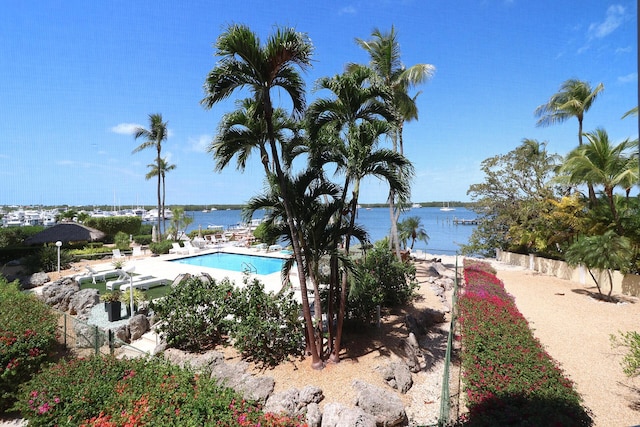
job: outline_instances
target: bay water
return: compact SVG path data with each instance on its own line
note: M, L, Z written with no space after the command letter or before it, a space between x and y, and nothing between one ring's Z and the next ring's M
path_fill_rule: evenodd
M471 220L476 218L476 213L467 209L458 207L450 211L444 211L436 207L424 207L420 208L413 208L401 214L400 221L411 216L417 216L429 237L428 242L416 241L413 248L414 251L420 249L432 254L442 254L453 255L460 251L460 244L466 244L475 226L471 225L456 224L456 220ZM214 210L209 212L189 211L185 214L193 218L193 222L187 227L186 231L198 230L199 226L204 230L210 225L220 226L225 229L242 223L241 210ZM390 226L389 208L360 208L358 211L357 222L366 229L372 242L382 239L389 234ZM253 217L257 219L262 217L260 211ZM412 244L409 240L408 245Z

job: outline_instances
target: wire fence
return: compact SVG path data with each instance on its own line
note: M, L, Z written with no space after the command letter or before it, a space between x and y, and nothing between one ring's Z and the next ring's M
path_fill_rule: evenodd
M104 330L99 327L80 320L69 314L58 310L52 309L58 317L58 334L60 342L64 345L65 349L78 357L86 357L95 354L110 355L118 357L129 357L148 356L149 352L131 345L115 336L115 331L110 329Z
M447 341L447 345L445 353L445 359L440 404L440 410L438 426L442 427L450 425L452 412L458 412L452 410L452 386L451 382L452 378L452 361L454 340L453 339L455 332L457 316L457 302L459 287L459 272L458 257L456 254L454 285L451 304L451 317ZM459 389L458 384L453 384L455 387L455 394L457 394ZM457 409L458 405L454 404L455 408Z

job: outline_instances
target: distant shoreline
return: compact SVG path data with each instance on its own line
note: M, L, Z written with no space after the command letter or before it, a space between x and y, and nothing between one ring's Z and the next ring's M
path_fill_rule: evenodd
M18 205L13 204L9 205L0 205L0 210L29 209L49 209L62 208L78 210L90 210L99 209L109 211L114 208L113 204L105 204L77 205L63 204L55 205L29 204ZM182 208L186 211L221 210L242 210L247 204L171 204L164 207L168 210L178 207ZM445 203L451 208L471 208L475 206L476 202L446 201L433 201L429 202L413 202L423 208L434 207L441 208ZM387 208L389 204L385 203L360 203L359 206L363 208ZM157 205L142 205L134 206L148 210L157 208ZM122 204L116 207L124 209L134 205ZM407 208L410 208L412 204L408 204Z

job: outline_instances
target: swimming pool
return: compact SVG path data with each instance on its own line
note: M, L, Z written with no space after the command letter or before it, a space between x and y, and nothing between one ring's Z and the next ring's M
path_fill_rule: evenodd
M209 254L199 255L173 260L172 262L183 264L241 272L249 270L255 274L266 275L281 271L283 264L283 259L279 258L251 255L220 252Z

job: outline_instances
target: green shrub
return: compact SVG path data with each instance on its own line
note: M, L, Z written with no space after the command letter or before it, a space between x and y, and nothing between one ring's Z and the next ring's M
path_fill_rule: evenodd
M41 271L48 272L56 271L58 263L58 248L55 246L45 246L37 252L25 258L24 264L29 272L33 273ZM60 268L64 270L70 268L70 264L74 261L74 257L67 249L60 249Z
M0 227L0 248L19 245L23 242L26 238L38 233L45 228L41 226L25 226L23 227L12 227L4 228Z
M133 241L139 245L143 245L144 246L149 245L152 241L152 234L140 234L142 235L137 235L133 236Z
M168 240L164 240L164 241L157 242L153 242L149 244L149 248L153 254L159 255L164 254L168 254L170 250L172 247L172 241Z
M415 265L408 263L399 262L395 255L386 247L382 245L377 245L362 259L354 260L355 270L352 276L348 299L348 308L351 313L352 318L365 322L371 322L376 311L376 305L389 308L404 304L412 298L413 292L417 286Z
M174 426L237 425L294 426L300 421L262 414L256 406L243 400L232 390L219 385L206 374L200 375L189 369L180 368L159 358L149 359L140 358L119 360L112 357L95 356L91 358L61 362L44 371L22 387L17 407L29 422L29 426L77 425L111 427L124 426Z
M301 355L304 348L304 325L299 318L300 306L294 299L292 292L276 294L264 292L264 285L255 279L252 283L246 283L244 288L238 292L234 302L234 314L236 322L231 334L234 339L234 347L238 349L246 359L269 366L274 366L291 355Z
M122 250L126 250L130 249L130 240L129 235L121 231L115 234L114 241L116 248Z
M10 407L15 401L19 385L31 379L50 358L56 341L56 319L48 307L32 295L19 292L17 282L9 283L0 275L0 413Z
M633 331L629 331L625 333L619 331L619 336L614 335L610 335L611 342L613 347L617 347L621 346L626 347L627 351L621 363L625 374L630 377L634 377L640 375L640 333Z
M169 346L185 350L200 352L211 348L218 344L223 342L232 325L232 321L226 317L232 312L234 295L235 290L232 283L227 279L220 281L203 281L197 278L191 277L171 289L165 297L151 302L150 307L155 313L161 322L160 331Z
M141 218L132 216L129 217L125 216L120 216L118 217L90 217L85 220L84 224L90 227L95 228L107 234L107 241L113 241L117 232L124 232L127 236L132 235L139 234L142 222Z

